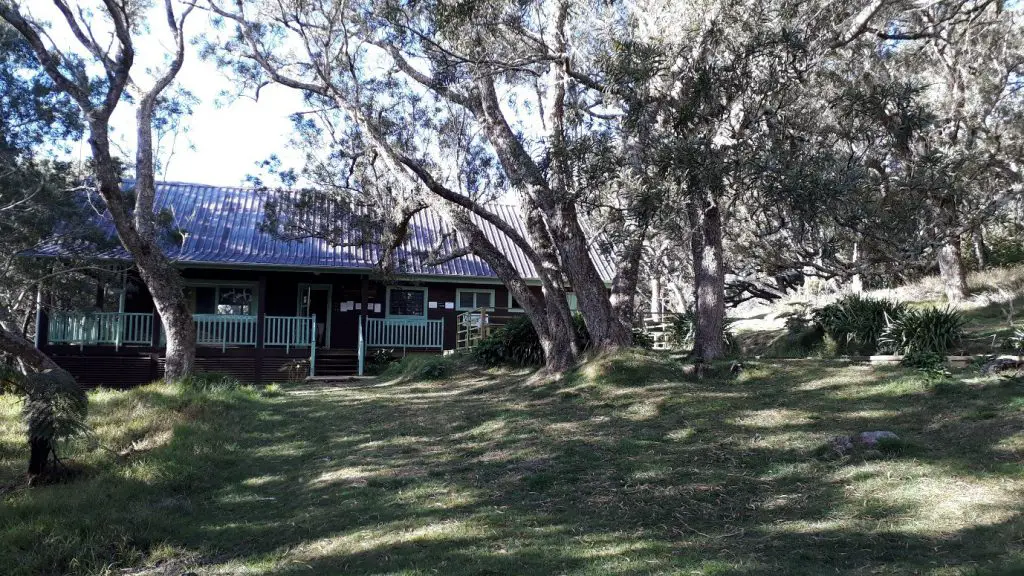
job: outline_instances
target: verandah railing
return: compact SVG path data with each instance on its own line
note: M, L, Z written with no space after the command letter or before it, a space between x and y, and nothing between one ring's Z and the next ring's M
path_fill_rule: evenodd
M308 347L312 341L313 333L310 328L311 317L271 316L265 316L264 346L284 346L287 352L292 347Z
M94 344L119 346L124 345L143 345L152 343L153 325L153 315L149 313L94 312L90 313L54 312L49 316L49 342L56 344L90 345Z
M149 313L87 312L54 312L49 317L49 342L53 344L92 345L151 345L153 341L154 315ZM254 316L204 314L194 314L193 318L196 326L196 344L200 346L218 346L225 350L229 347L257 347L257 328L258 318ZM302 348L310 346L315 337L315 322L313 317L305 316L296 317L266 316L264 320L264 345ZM164 343L165 339L161 326L159 342Z
M381 318L366 318L365 346L378 347L403 348L443 348L444 320Z

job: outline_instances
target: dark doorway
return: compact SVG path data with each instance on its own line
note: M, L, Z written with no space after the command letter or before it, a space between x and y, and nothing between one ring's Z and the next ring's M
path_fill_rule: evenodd
M300 284L298 298L298 315L306 316L315 314L316 318L317 347L326 348L330 346L331 287L327 285Z

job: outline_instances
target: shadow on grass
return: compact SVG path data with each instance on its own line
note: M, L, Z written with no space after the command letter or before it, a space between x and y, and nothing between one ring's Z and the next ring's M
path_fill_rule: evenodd
M130 566L183 558L200 570L265 573L642 574L669 572L720 574L923 573L944 567L989 569L1022 555L1021 477L1018 449L1005 443L1020 434L1021 414L1010 402L1021 395L1020 387L987 382L945 397L931 393L919 375L896 368L872 368L837 362L752 363L738 379L684 380L680 367L663 360L646 373L636 362L546 385L529 384L523 375L477 375L449 383L299 389L277 399L242 393L186 398L157 389L104 400L156 406L160 413L184 415L167 442L133 455L104 474L74 487L55 487L12 495L0 516L3 541L15 552L0 559L29 573L97 572L105 566ZM816 449L831 436L879 429L892 429L922 449L903 455L830 461L813 457ZM116 438L123 443L148 434L142 421ZM48 553L31 547L46 533L59 545ZM115 408L98 403L97 412Z

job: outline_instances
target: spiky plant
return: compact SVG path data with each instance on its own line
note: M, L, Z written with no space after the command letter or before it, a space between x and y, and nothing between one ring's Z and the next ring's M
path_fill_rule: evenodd
M926 355L943 356L958 345L962 339L965 321L961 313L951 308L933 308L908 309L901 315L888 319L886 327L879 341L881 346L893 352L907 356Z
M813 311L812 316L813 322L823 330L826 335L838 344L840 352L851 353L872 354L879 350L879 339L886 327L888 318L898 318L905 312L906 306L902 303L884 299L874 299L854 294L845 297L831 304Z

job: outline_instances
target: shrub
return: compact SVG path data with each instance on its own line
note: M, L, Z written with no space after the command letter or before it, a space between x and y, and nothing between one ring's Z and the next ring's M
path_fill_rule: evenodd
M906 362L932 363L935 356L944 356L961 341L965 322L962 315L958 311L948 308L934 308L908 309L898 316L890 317L879 341L880 346L897 353L905 355Z
M886 328L888 319L900 317L907 310L904 304L885 299L873 299L854 294L845 297L833 303L813 311L812 316L814 324L820 328L826 338L834 342L836 354L873 354L879 350L879 339Z
M411 355L391 364L383 373L384 377L403 380L440 380L448 378L454 372L455 363L452 357L448 356L422 355Z
M632 343L634 347L649 350L654 348L655 343L653 335L642 329L634 329L632 335Z
M376 375L384 373L390 365L398 361L394 354L394 349L384 349L382 348L373 350L366 359L365 373L369 375Z
M987 240L988 256L988 265L995 267L1009 266L1015 264L1024 263L1024 245L1019 238L1012 235L996 235L992 234Z
M473 355L481 364L490 365L508 364L523 366L542 364L544 359L543 351L537 334L528 318L524 316L514 318L505 325L492 332L488 337L481 340L473 349Z
M503 364L518 366L538 366L544 363L544 354L539 338L528 317L522 316L511 319L508 323L492 332L488 337L481 340L473 349L474 358L482 364L491 366ZM574 330L582 350L588 349L592 343L581 314L574 314L573 319Z
M696 311L692 308L687 308L684 312L678 313L673 316L671 320L671 326L669 330L669 339L671 343L683 347L688 347L692 348L696 334ZM731 329L732 322L727 317L723 324L723 342L727 350L735 350L737 346L735 337Z
M1024 326L1020 326L1015 328L1008 341L1011 349L1015 351L1017 355L1024 355Z

